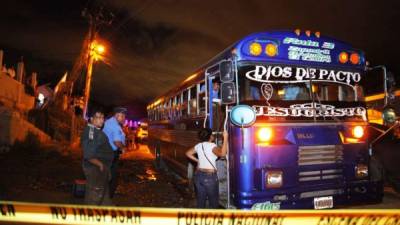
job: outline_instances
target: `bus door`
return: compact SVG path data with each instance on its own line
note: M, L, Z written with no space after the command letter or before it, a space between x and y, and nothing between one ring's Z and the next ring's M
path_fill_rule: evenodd
M226 109L225 105L234 104L236 101L236 97L237 93L235 90L237 85L234 83L235 77L234 63L230 60L222 60L217 64L210 67L206 70L205 76L207 97L207 101L206 120L208 119L208 124L205 120L205 125L212 129L216 134L221 134L224 129L224 124L226 117Z
M224 60L219 63L211 67L206 71L207 99L207 106L206 115L208 115L208 121L206 118L207 125L212 129L215 136L217 145L221 146L223 141L222 132L224 131L227 118L227 105L235 103L236 96L234 96L236 93L235 89L233 63L229 60ZM216 163L219 182L219 196L220 204L226 208L231 208L230 195L230 184L229 151L229 149L226 157L219 158Z

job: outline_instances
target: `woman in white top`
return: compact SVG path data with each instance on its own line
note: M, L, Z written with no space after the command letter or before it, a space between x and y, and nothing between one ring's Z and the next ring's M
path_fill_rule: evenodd
M212 133L212 130L208 128L204 128L198 132L198 136L201 142L191 148L186 152L186 156L197 163L197 169L194 177L195 185L197 193L197 208L206 208L206 201L208 198L209 204L209 208L218 208L219 196L219 190L216 163L217 158L225 156L227 152L228 133L225 130L223 134L224 139L222 147L218 147L214 142L215 138ZM196 159L195 154L198 154Z

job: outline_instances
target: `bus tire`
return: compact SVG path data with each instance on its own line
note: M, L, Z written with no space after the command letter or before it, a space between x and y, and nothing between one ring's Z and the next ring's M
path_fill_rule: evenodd
M377 204L382 202L383 200L384 189L385 175L384 168L381 162L374 156L372 156L370 160L369 170L370 174L370 181L374 183L375 183L375 187L373 191L373 194L371 199L371 203L373 203Z
M392 185L394 189L397 193L400 193L400 180L398 177L397 179L393 179L392 181Z
M400 193L400 178L397 174L389 173L389 171L386 175L386 180L389 185L398 193Z
M370 160L370 177L371 181L382 182L384 181L384 168L382 164L376 157L372 156Z
M400 178L391 178L390 181L389 181L393 188L397 193L400 193Z

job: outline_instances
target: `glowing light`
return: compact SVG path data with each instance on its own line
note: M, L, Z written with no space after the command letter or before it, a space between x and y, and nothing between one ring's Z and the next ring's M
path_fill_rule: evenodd
M316 33L315 31L315 36L318 38L320 38L320 34L321 35L319 31L317 31Z
M262 49L261 44L260 44L256 42L255 42L251 44L249 48L250 48L250 54L256 56L260 55L262 51Z
M295 32L297 36L299 36L301 32L300 29L297 29L293 32Z
M364 133L364 128L361 126L356 126L352 129L352 133L355 138L359 138L363 137Z
M186 79L185 79L183 83L185 83L193 79L198 75L196 74L194 74L190 76Z
M105 51L105 47L102 45L96 45L96 48L95 49L98 54L103 54Z
M347 62L349 58L347 53L345 52L341 52L339 55L339 62L343 64L346 63L347 63Z
M313 93L319 92L318 91L318 86L313 84L311 87Z
M352 53L350 56L350 62L355 65L358 64L359 64L360 60L360 56L356 53Z
M45 96L41 93L38 94L38 99L41 105L42 104L44 103Z
M264 142L269 142L271 140L272 136L272 129L268 127L264 127L260 129L259 130L257 134L257 138L258 136L259 141Z
M308 30L306 30L305 33L309 38L311 34L312 33Z
M272 57L276 55L277 53L277 46L274 44L269 43L269 44L266 45L265 52L267 55Z

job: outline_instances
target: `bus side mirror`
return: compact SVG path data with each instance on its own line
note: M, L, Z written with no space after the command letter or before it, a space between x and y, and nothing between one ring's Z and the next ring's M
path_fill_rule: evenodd
M221 100L222 104L232 104L236 102L235 95L236 95L235 84L234 82L227 82L221 84Z
M224 83L225 82L233 82L234 80L233 66L231 61L223 61L219 64L220 80L220 81Z
M383 110L382 115L383 122L385 125L389 125L389 126L395 123L397 119L396 113L394 109L390 107L388 107Z

